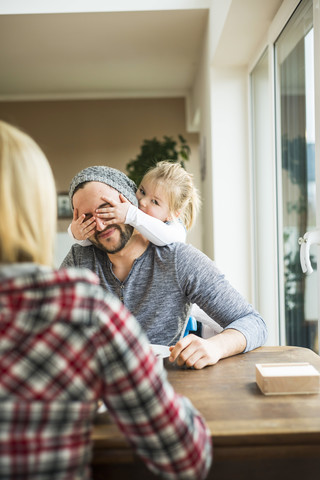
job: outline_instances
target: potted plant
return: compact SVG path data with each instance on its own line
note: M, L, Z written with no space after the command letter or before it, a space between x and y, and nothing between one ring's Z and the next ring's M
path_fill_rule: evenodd
M136 157L136 158L128 162L126 166L127 173L130 179L131 179L138 185L139 185L146 171L156 165L159 161L166 160L173 163L178 162L185 168L184 162L188 160L191 152L190 148L182 135L178 135L179 143L171 137L164 136L162 141L155 138L148 140L144 140L140 148L140 152Z

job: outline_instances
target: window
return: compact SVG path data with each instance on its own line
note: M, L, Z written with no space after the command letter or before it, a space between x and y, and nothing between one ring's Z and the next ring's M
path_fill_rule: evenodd
M275 75L276 109L278 204L279 283L281 342L290 345L306 346L318 352L317 275L305 276L302 272L300 262L300 250L298 239L306 232L316 228L315 137L313 64L314 60L313 43L313 5L311 0L302 1L279 37L275 44ZM314 270L316 267L316 258L313 254L312 262Z
M282 30L275 30L281 28L279 19L270 27L268 47L250 73L253 200L255 222L254 227L256 299L256 306L266 320L269 331L269 344L276 344L305 346L319 353L319 285L317 271L317 247L311 247L311 260L314 273L306 277L301 268L299 240L305 233L316 229L319 204L320 167L316 166L315 139L317 135L315 121L320 115L315 108L315 90L320 86L314 83L314 74L319 77L317 58L318 53L313 50L318 47L313 37L318 38L319 20L317 10L320 1L302 0L290 18L289 2L285 2L287 15L282 15Z

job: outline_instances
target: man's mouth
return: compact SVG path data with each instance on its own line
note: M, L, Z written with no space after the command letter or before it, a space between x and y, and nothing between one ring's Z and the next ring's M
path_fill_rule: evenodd
M114 231L118 229L116 226L109 226L111 227L107 227L107 229L102 232L97 236L99 240L109 238L114 232Z

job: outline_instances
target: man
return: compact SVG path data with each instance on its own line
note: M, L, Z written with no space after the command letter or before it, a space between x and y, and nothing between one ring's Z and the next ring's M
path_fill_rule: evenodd
M126 175L115 169L101 166L87 168L75 176L71 183L69 194L76 217L95 218L96 228L94 235L90 236L91 246L84 247L74 244L61 266L73 266L86 267L92 270L99 276L101 285L107 290L116 295L135 316L146 333L151 343L163 344L171 346L170 361L198 369L217 363L222 358L248 351L263 345L266 338L266 325L260 316L228 282L208 257L190 245L174 243L164 247L157 247L149 242L130 226L123 224L106 226L103 220L97 216L97 210L106 205L108 201L119 202L120 193L136 206L135 186ZM194 335L188 335L181 339L190 307L194 302L212 318L224 328L222 332L208 339L204 339Z

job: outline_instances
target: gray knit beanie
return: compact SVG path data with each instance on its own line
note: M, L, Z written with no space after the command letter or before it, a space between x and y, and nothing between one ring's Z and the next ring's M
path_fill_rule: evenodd
M130 201L133 205L138 206L138 202L135 195L137 188L134 182L127 177L124 173L114 168L103 166L91 166L79 172L73 179L70 185L69 194L70 202L72 206L72 198L75 190L78 185L85 182L91 182L91 181L104 183L115 189Z

